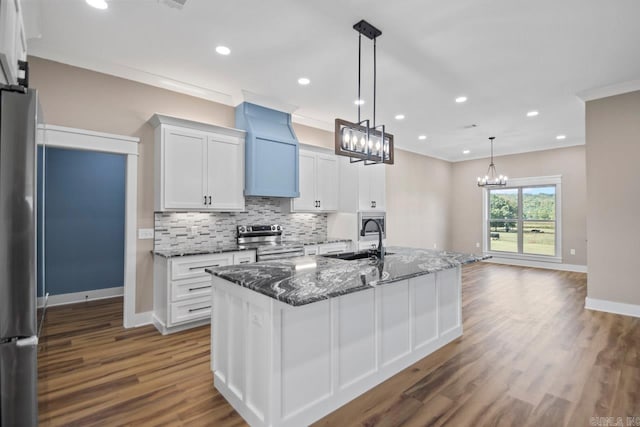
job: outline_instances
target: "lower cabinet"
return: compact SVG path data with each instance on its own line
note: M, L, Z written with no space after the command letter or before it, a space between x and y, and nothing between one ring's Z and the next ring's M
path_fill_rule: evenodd
M217 254L197 255L169 258L158 256L154 257L154 299L153 322L156 327L162 334L166 334L179 331L208 323L211 319L212 309L212 282L211 275L206 273L205 269L235 264L243 264L255 262L256 258L255 251L240 251Z

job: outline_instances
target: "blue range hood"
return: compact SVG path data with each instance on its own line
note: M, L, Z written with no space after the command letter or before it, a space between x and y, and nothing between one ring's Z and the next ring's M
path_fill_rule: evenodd
M245 196L299 197L299 172L298 161L299 149L298 142L292 127L290 114L246 102L237 106L235 112L236 127L246 131L245 160Z

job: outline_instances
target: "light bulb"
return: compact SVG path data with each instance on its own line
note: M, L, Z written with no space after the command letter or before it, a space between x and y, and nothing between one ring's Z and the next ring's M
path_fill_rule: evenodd
M348 149L349 147L350 137L348 132L346 132L347 128L343 128L342 131L343 135L342 142L342 148L344 149Z

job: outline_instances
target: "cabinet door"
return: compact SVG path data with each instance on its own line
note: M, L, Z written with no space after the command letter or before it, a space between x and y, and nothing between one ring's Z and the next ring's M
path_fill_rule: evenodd
M317 198L320 203L319 207L321 211L338 211L338 163L335 155L323 154L317 154L316 171L316 178Z
M371 183L372 175L371 171L373 166L366 166L362 163L359 163L357 167L358 169L358 211L369 211L373 210L373 200L371 196Z
M242 141L236 138L226 138L222 136L209 136L207 144L207 176L205 192L209 203L205 208L216 210L244 210L244 146Z
M370 185L369 192L371 200L374 202L374 206L373 210L378 211L385 211L386 191L386 186L385 182L386 176L384 165L380 164L376 165L365 166L370 169L370 179L369 181Z
M299 182L300 196L292 200L292 211L317 211L319 208L315 206L318 199L316 196L316 157L315 153L302 150L299 150Z
M205 168L206 135L200 133L169 128L165 128L163 148L164 170L163 182L164 186L164 209L203 209L207 207L204 200L205 192Z

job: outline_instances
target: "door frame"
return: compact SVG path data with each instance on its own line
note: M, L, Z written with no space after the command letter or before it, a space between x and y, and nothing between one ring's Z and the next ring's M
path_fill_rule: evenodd
M125 215L125 244L124 267L124 297L123 324L125 328L135 327L137 323L135 308L136 291L137 215L137 182L139 138L54 125L45 124L38 127L37 144L46 147L64 148L126 155Z

